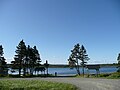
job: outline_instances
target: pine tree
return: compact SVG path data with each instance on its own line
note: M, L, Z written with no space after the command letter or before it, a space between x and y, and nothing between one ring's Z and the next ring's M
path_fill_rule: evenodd
M21 70L23 67L24 62L24 58L26 55L26 46L24 41L23 40L21 41L20 42L16 48L18 49L15 51L16 53L14 60L15 58L15 64L17 64L19 68L19 77L21 74ZM25 70L24 69L24 71L25 71ZM24 72L24 74L25 74L25 73Z
M28 55L30 59L30 63L29 61L30 65L30 74L33 75L33 72L36 65L37 67L40 63L41 62L40 55L35 45L32 49L30 46L28 50L29 54L30 55Z
M79 44L78 44L76 45L75 45L73 50L71 50L72 53L69 57L68 62L69 60L69 64L71 67L75 67L77 71L78 75L80 75L79 65L79 61L81 61L81 63L80 63L82 67L83 74L84 76L84 69L85 65L87 62L87 60L89 60L87 53L86 55L86 50L82 44L81 48Z
M120 53L119 53L117 58L118 64L118 70L116 71L120 72Z
M82 45L80 49L80 58L79 58L81 61L82 71L84 76L84 69L88 60L89 60L86 50L83 45Z
M3 55L4 53L3 52L3 48L1 44L0 46L0 73L3 74L7 74L7 70L8 72L7 67L7 62L4 61L6 60Z
M19 77L21 75L21 71L23 68L23 74L25 77L27 71L27 75L29 72L32 76L33 74L34 68L38 66L36 65L40 65L41 59L40 60L40 55L35 45L32 49L29 44L27 48L25 44L25 43L22 39L22 42L21 40L17 47L17 50L14 52L16 52L15 59L14 57L15 61L10 62L13 63L13 68L14 66L17 67L19 70Z
M72 54L70 55L68 60L71 67L73 66L71 65L75 65L72 67L75 67L77 71L78 75L80 75L79 64L79 60L78 62L79 58L79 54L80 46L78 43L77 45L75 45L73 50L71 50Z

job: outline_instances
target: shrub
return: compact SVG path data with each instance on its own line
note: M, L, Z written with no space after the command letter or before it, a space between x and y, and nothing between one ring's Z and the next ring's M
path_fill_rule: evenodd
M107 78L115 79L113 78L117 79L120 78L120 72L117 72L112 74Z
M99 77L107 77L111 74L106 73L108 74L100 74Z

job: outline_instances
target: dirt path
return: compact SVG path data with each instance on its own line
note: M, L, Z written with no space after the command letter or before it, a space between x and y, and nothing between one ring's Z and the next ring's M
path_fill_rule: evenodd
M49 81L60 82L69 83L77 86L78 88L78 90L120 90L120 79L99 79L85 78L16 78L17 79L21 79L32 80L42 80ZM12 79L14 79L16 79L15 78L11 78Z
M68 83L76 85L79 89L77 90L120 90L120 80L112 79L96 79L82 78L42 78L42 80L52 81L61 82Z

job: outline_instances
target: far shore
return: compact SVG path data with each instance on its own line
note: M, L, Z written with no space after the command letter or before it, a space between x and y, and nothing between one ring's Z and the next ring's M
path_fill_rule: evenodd
M70 65L64 64L49 64L49 68L68 68L69 66ZM100 65L101 67L105 67L116 66L117 68L118 64L114 63L115 64L87 64L90 65ZM12 64L7 64L8 67L11 67ZM39 66L44 67L44 65L42 64ZM80 67L81 67L81 66L80 65Z

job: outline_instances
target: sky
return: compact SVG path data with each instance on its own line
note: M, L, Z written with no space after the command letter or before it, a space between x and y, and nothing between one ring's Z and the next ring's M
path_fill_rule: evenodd
M0 45L2 45L4 49L4 58L5 56L7 62L10 63L14 58L16 47L22 39L23 39L26 45L30 45L32 48L35 44L36 45L41 57L43 64L47 59L50 64L68 64L67 60L75 44L79 43L80 45L84 45L90 58L90 59L87 64L116 63L117 63L117 57L119 52L120 54L120 43L119 39L120 33L120 1L118 0L0 0Z

